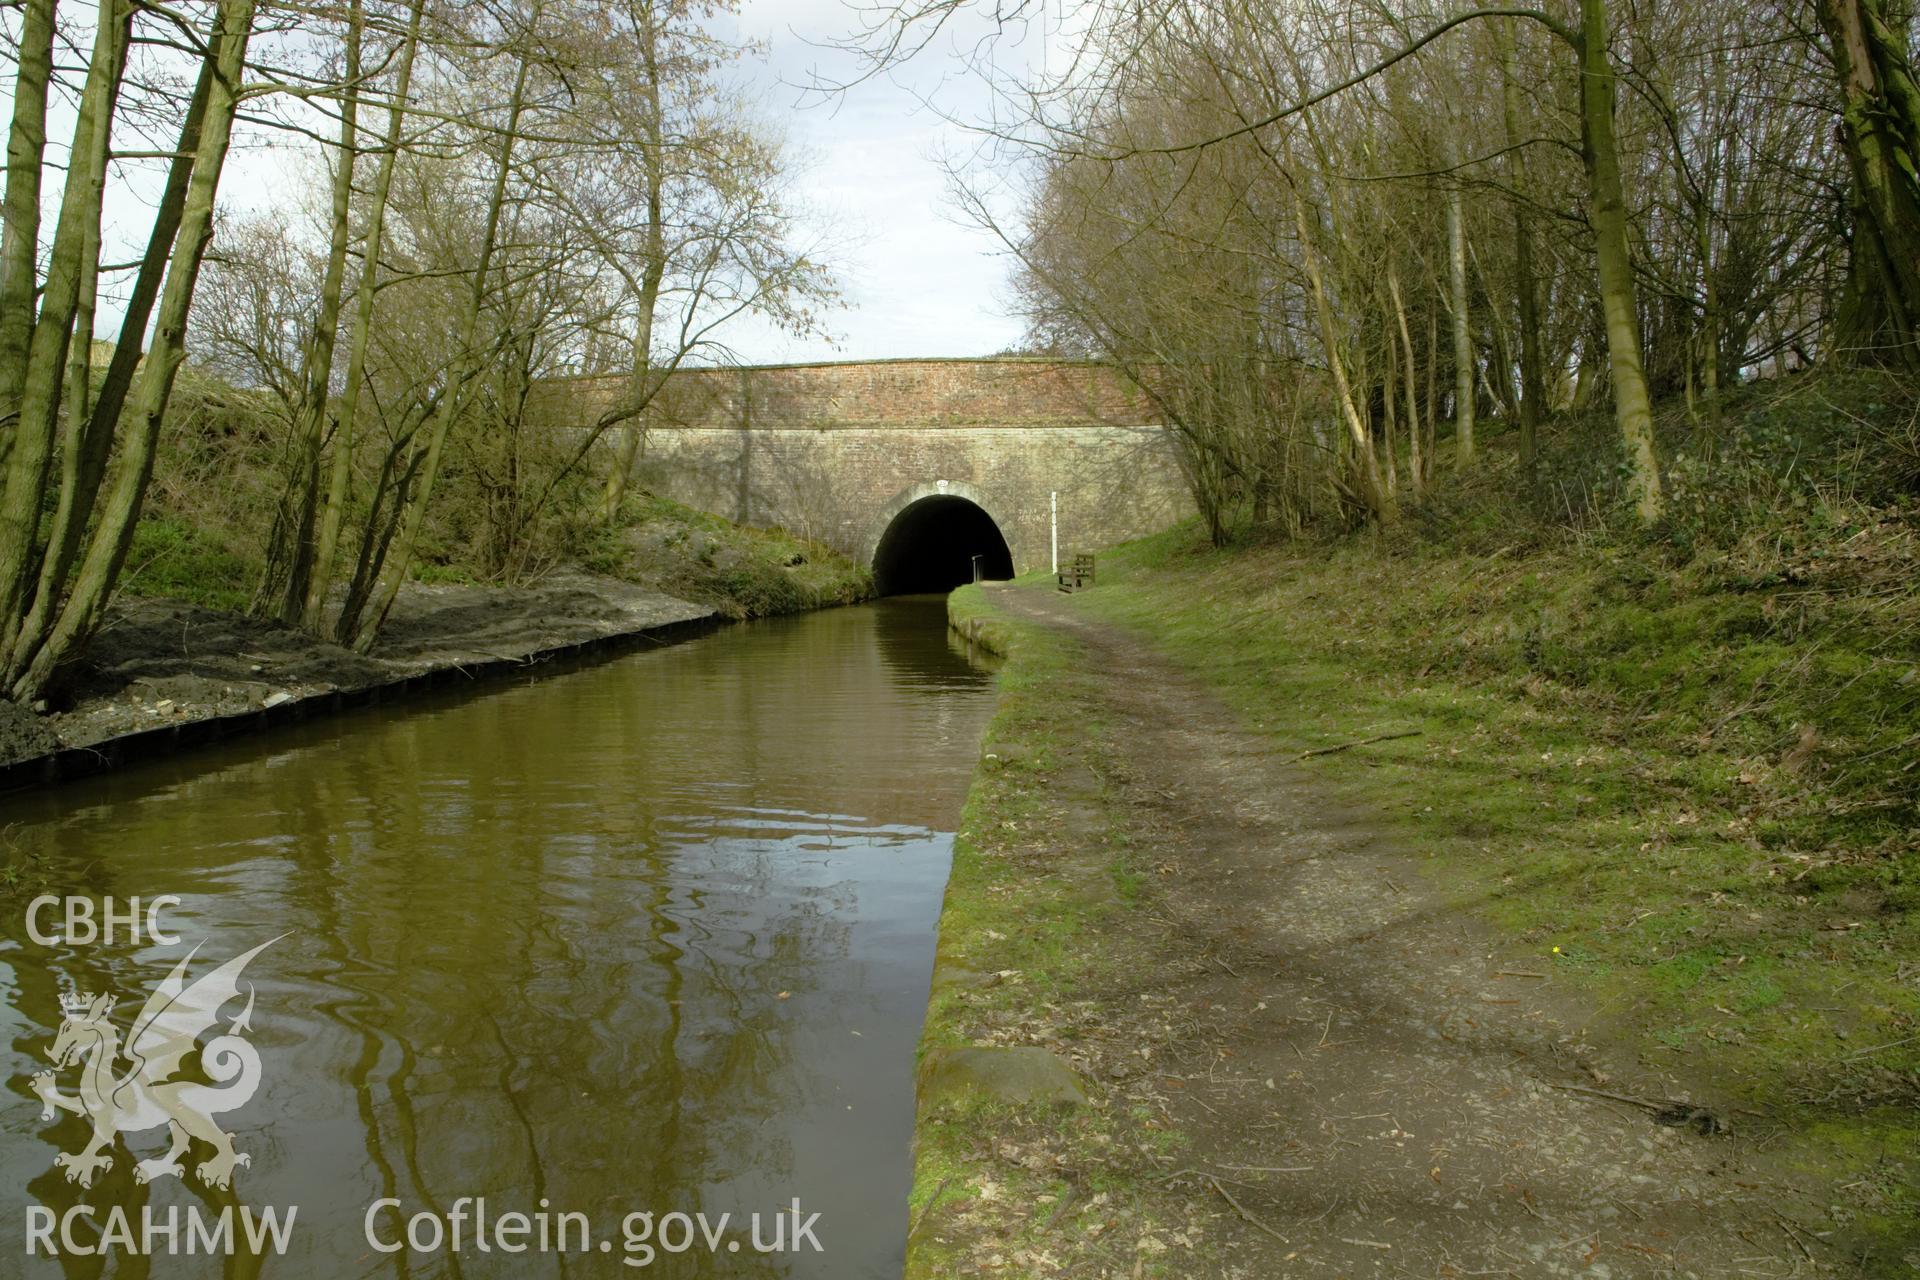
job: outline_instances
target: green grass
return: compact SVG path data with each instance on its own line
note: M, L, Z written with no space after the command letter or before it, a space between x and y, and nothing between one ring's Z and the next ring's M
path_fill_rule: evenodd
M1100 988L1129 957L1123 924L1137 907L1145 879L1134 870L1124 813L1099 780L1110 726L1093 710L1092 684L1071 640L995 614L978 588L963 588L949 597L949 618L962 633L1007 659L998 676L999 697L958 832L941 919L933 990L920 1050L980 1043L1020 1043L1037 1034L1073 1040L1076 1028L1058 1012ZM997 1256L1015 1274L1033 1274L1043 1254L1056 1266L1170 1276L1172 1263L1151 1257L1135 1272L1134 1241L1185 1211L1166 1202L1164 1187L1117 1152L1170 1154L1186 1142L1159 1117L1099 1104L1062 1109L970 1099L919 1106L906 1275L919 1278L971 1273ZM1072 1209L1129 1228L1101 1237L1077 1217L1046 1233L1040 1229L1070 1190L1068 1180L1006 1158L1008 1149L1046 1156L1083 1179Z
M921 1048L972 1043L983 1021L1015 1015L1037 997L1063 997L1087 981L1099 959L1085 937L1121 906L1087 894L1088 880L1120 874L1119 863L1091 867L1078 862L1013 858L1008 851L1029 841L1058 797L1051 795L1063 767L1064 739L1071 738L1073 752L1097 751L1105 725L1086 713L1087 682L1075 661L1076 647L1061 636L1003 621L986 606L977 588L953 593L949 619L978 643L1009 659L999 674L996 713L987 730L980 769L964 807L942 913L934 995ZM1020 972L1025 990L997 987L980 989L942 983L942 970L970 973Z
M260 568L255 560L230 548L222 539L182 519L162 516L147 516L136 527L120 588L132 595L170 597L211 609L241 611L246 608Z
M615 538L588 561L590 567L716 607L736 618L762 617L857 602L872 596L871 572L825 546L777 528L765 529L740 525L652 494L630 494Z
M1887 634L1865 602L1835 596L1787 642L1752 595L1682 568L1646 575L1629 548L1567 547L1490 560L1394 537L1226 552L1201 549L1186 529L1109 554L1084 608L1147 634L1218 689L1247 721L1293 751L1414 729L1420 734L1317 761L1316 773L1376 809L1412 845L1443 861L1450 884L1526 945L1560 961L1613 1007L1631 1007L1650 1033L1716 1043L1714 1069L1771 1098L1845 1079L1856 1102L1913 1090L1920 1067L1919 855L1913 845L1912 727L1920 721L1913 634Z
M1586 990L1605 1020L1656 1064L1719 1085L1807 1137L1805 1155L1858 1182L1859 1225L1914 1221L1920 1162L1913 1117L1920 1090L1920 597L1914 576L1920 509L1895 485L1844 484L1832 444L1782 456L1806 474L1800 489L1729 462L1721 493L1687 497L1698 510L1650 534L1622 525L1557 526L1510 500L1518 470L1495 452L1473 479L1452 482L1392 528L1291 543L1212 549L1190 525L1103 554L1098 589L1074 597L1076 606L1149 637L1287 753L1417 730L1303 765L1431 859L1435 875L1500 933ZM1761 400L1743 424L1778 432L1779 405Z

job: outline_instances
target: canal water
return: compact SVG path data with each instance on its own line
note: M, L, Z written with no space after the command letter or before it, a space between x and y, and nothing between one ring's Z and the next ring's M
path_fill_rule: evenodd
M898 1276L906 1238L913 1069L953 832L991 703L990 678L950 643L941 599L910 598L744 625L566 673L344 717L0 801L0 823L26 874L0 901L1 1070L9 1087L0 1117L0 1274L168 1277ZM223 1193L195 1177L215 1148L194 1143L181 1176L137 1182L130 1163L165 1153L163 1120L106 1148L115 1160L84 1192L53 1161L86 1145L89 1124L64 1112L43 1122L35 1084L73 992L112 993L118 1078L133 1074L131 1029L153 991L196 944L185 984L270 941L241 971L204 1044L248 1012L239 1036L259 1050L258 1089L243 1106L211 1117L250 1159ZM33 941L25 916L36 891L125 903L175 894L157 923L179 943ZM228 1260L141 1230L150 1220L217 1227L222 1208L296 1215L282 1254ZM79 1257L29 1233L51 1220L90 1248L118 1208L145 1253ZM213 1072L196 1052L174 1066L203 1083ZM57 1089L76 1096L84 1063L57 1073ZM58 909L35 923L43 937L66 933Z

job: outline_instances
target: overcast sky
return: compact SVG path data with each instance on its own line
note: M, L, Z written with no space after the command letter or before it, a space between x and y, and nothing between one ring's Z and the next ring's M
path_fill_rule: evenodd
M834 340L792 338L762 326L744 325L728 340L743 357L756 362L994 353L1018 342L1022 325L1007 312L1007 265L993 236L965 223L949 200L937 155L971 153L973 138L941 116L978 121L988 105L983 86L963 74L959 55L989 33L987 15L963 11L936 40L903 68L858 84L829 102L797 88L813 82L813 72L845 82L857 65L830 44L859 30L860 15L840 0L745 0L739 19L740 34L769 46L767 56L744 69L769 115L782 123L801 167L795 193L826 229L849 307L829 318ZM1001 58L1039 57L1042 40L1037 30L1023 41L1009 36L1000 46Z
M844 0L743 0L740 14L716 18L721 34L766 45L764 56L747 59L736 69L743 89L775 130L784 132L795 161L793 195L837 274L846 306L825 316L829 335L800 339L750 320L734 322L719 336L739 359L755 363L910 356L991 354L1018 342L1022 326L1007 310L1007 264L992 236L963 222L947 196L938 155L971 153L973 137L942 117L977 121L985 116L990 97L982 84L965 74L961 54L993 35L989 5L966 6L937 39L905 65L832 96L804 90L823 76L846 82L859 65L835 45L860 29L860 13ZM230 212L289 206L310 196L314 176L312 147L283 135L242 129L224 171L218 200ZM121 165L106 202L107 260L135 259L143 247L163 175L157 163ZM1037 32L1003 34L993 47L999 63L1042 62L1045 41ZM116 278L103 285L101 333L116 326L125 279ZM50 121L50 153L63 150L72 125L71 104L61 103ZM0 84L0 110L11 113L11 75Z

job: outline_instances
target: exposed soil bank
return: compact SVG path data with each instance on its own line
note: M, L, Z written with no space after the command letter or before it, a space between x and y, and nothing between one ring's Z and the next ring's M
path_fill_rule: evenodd
M643 586L680 598L708 604L727 617L746 618L780 615L867 600L875 594L870 569L818 543L777 528L746 526L644 492L629 495L618 536L619 551L598 567Z
M123 598L60 691L60 701L41 716L0 702L9 714L0 724L0 785L18 785L104 766L126 756L189 738L220 736L274 719L299 717L440 676L467 677L717 618L717 611L613 578L578 573L554 576L531 588L408 584L371 654L361 655L280 624L160 598Z
M1404 835L1388 797L1366 795L1371 755L1423 749L1417 738L1304 759L1292 727L1267 728L1136 632L1111 623L1106 562L1100 590L1068 597L1043 589L961 590L951 602L958 631L1011 657L956 851L925 1038L908 1275L1429 1276L1906 1275L1920 1262L1890 1149L1837 1149L1819 1116L1754 1100L1705 1056L1651 1054L1632 1002L1605 1000L1547 939L1506 930L1481 887L1434 847ZM1029 1092L1028 1054L1010 1071L982 1064L969 1090L950 1084L957 1046L1047 1051L1088 1098L1079 1106ZM1329 760L1346 770L1346 786L1328 781ZM1214 629L1215 652L1242 643Z
M637 492L591 559L519 589L445 580L450 566L424 566L438 581L408 583L370 654L363 656L300 631L220 606L245 598L257 567L186 531L162 540L172 550L147 557L148 572L131 574L103 629L39 713L0 700L0 788L95 771L141 754L373 700L444 679L468 679L542 660L645 641L670 630L714 621L768 616L861 601L873 595L869 570L822 546L777 529L751 528Z

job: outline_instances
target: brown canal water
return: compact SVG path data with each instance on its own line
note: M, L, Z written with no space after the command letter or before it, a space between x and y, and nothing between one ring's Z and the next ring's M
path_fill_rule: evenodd
M0 903L6 1094L0 1124L0 1276L484 1277L661 1275L896 1277L906 1238L914 1047L922 1023L952 836L992 699L989 676L950 644L941 599L912 598L747 625L519 685L368 711L0 802L0 822L27 875ZM53 1162L88 1145L90 1122L64 1111L44 1122L35 1082L64 1018L94 1053L56 1073L55 1088L85 1106L84 1073L118 1048L92 1112L126 1119L86 1190ZM83 942L57 906L28 928L28 901L39 892L113 903L175 895L156 923L179 942ZM188 1015L219 993L190 984L273 938L235 977L197 1052L167 1058L163 1023L136 1030L151 993L197 944L173 1009ZM250 1160L222 1192L197 1176L217 1148L194 1141L179 1175L137 1181L133 1164L167 1151L166 1098L220 1127ZM200 1247L226 1207L236 1240L269 1208L294 1218L282 1249L215 1257ZM163 1074L257 1090L230 1111L146 1077ZM259 1069L221 1077L212 1036L233 1035L257 1049ZM119 1042L87 1038L88 1009L69 1016L62 994L112 992L101 1018Z

